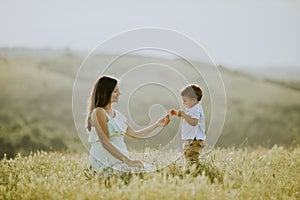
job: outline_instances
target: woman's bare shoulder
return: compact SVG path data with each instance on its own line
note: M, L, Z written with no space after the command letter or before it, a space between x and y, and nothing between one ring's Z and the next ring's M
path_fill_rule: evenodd
M98 121L105 120L106 122L106 117L105 112L103 108L98 107L94 109L91 115L92 122L95 122L95 120Z

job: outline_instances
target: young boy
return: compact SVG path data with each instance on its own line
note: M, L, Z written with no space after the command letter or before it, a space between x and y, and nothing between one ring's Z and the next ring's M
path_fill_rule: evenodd
M197 162L202 149L204 145L204 142L206 138L205 131L205 118L202 106L201 107L200 101L202 97L202 89L197 85L193 84L184 88L181 92L182 100L183 98L183 103L186 109L185 111L178 110L178 111L172 109L170 112L171 115L177 116L183 119L182 128L182 139L185 140L184 145L184 155L187 160L192 164Z

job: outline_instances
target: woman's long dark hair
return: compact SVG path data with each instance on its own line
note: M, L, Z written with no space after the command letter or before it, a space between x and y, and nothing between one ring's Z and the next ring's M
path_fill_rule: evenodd
M98 107L102 107L106 106L109 102L111 97L111 95L118 82L117 80L111 77L106 76L102 76L95 83L91 93L90 100L89 112L87 122L87 127L88 131L91 131L91 115L94 108Z

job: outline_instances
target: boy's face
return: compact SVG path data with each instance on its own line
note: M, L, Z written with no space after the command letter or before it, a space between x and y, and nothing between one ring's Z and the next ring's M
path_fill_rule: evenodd
M187 96L182 96L183 104L186 108L190 108L196 104L197 103L199 102L194 98L191 98Z

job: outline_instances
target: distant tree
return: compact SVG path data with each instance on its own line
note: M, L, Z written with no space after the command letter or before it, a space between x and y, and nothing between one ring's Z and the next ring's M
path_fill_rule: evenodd
M5 138L0 138L0 158L1 160L4 156L4 154L6 154L6 158L12 158L16 155L16 151L14 146L9 142L7 142L3 139Z
M62 139L58 137L55 137L51 139L50 142L51 149L56 150L62 150L67 149L67 147L63 140Z

